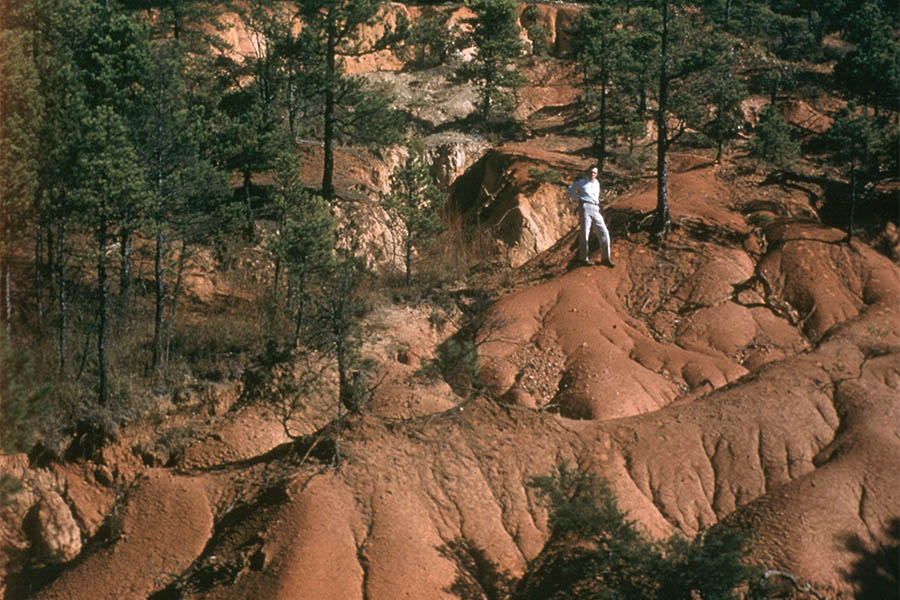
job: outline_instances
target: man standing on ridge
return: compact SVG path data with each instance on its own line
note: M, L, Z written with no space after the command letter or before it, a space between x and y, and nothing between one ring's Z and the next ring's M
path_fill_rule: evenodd
M600 184L598 180L599 168L595 165L590 168L586 177L582 177L567 189L567 195L578 202L577 214L580 220L579 257L582 263L588 265L596 264L588 258L589 238L592 231L596 235L600 243L602 259L599 264L610 267L616 266L611 260L610 243L610 236L599 208Z

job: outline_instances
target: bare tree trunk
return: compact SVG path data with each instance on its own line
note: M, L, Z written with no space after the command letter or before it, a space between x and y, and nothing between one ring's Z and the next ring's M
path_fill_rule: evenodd
M2 278L2 301L3 309L2 311L7 338L11 343L12 339L11 320L12 322L12 298L11 289L12 285L11 276L11 245L12 241L11 220L9 213L8 207L4 205L3 216L3 231L2 256L0 256L0 278Z
M129 302L131 287L132 265L132 239L131 232L126 229L123 229L120 236L120 271L119 302L124 315L126 315Z
M272 296L273 301L277 301L278 297L279 287L281 279L281 274L282 268L280 256L276 256L275 260L274 269ZM280 237L284 233L286 225L286 211L287 213L286 201L282 197L276 235Z
M590 84L590 80L588 68L586 61L583 65L583 80L585 91L586 104L590 106L592 99L592 90Z
M243 184L247 214L246 237L248 241L252 240L254 235L255 229L254 217L253 213L252 204L251 185L252 173L246 170L243 174Z
M54 261L54 276L56 280L56 287L59 303L58 332L59 372L64 373L67 367L68 343L68 299L65 275L64 251L65 237L65 222L59 221L57 228L56 245L55 249L56 255Z
M182 239L182 245L177 268L177 272L175 282L172 291L169 316L165 326L166 330L165 352L163 372L165 381L169 381L169 372L170 356L172 336L172 329L175 319L181 288L188 247L186 236L183 232Z
M43 226L39 224L35 226L35 248L34 263L35 267L34 271L36 296L36 301L38 317L38 326L42 332L44 327L45 309L44 301L45 299L45 292L47 292L47 299L53 298L44 287L45 281L45 276L43 260Z
M846 239L848 243L851 242L854 223L856 203L856 157L854 154L851 158L850 173L850 201Z
M97 334L98 350L98 366L99 372L98 401L100 406L106 406L108 399L109 392L108 373L108 365L106 347L108 325L107 320L107 275L105 254L107 242L107 222L105 216L101 216L97 234L98 252L97 272L98 278L98 317L99 321Z
M161 231L158 231L156 237L156 245L154 253L155 304L154 309L154 336L151 363L151 368L154 374L159 374L162 361L165 287L163 267L163 259L165 239Z
M604 71L601 82L600 99L600 146L598 156L598 170L601 174L604 169L604 165L606 161L607 135L607 86L606 75Z
M4 307L3 311L7 338L11 342L12 338L11 323L12 316L11 283L10 261L9 252L5 251L2 265L3 293L3 303ZM9 239L8 234L6 239Z
M326 84L324 108L324 154L322 188L322 196L330 202L334 199L334 185L333 181L334 163L334 143L336 114L335 109L336 101L333 87L333 81L336 72L335 55L337 51L335 38L337 33L333 29L333 25L329 24L328 39L327 38L326 74L327 80Z
M411 237L407 234L407 240L405 246L405 280L407 288L411 282L411 273L412 251L412 246Z
M333 179L334 166L335 104L334 94L332 90L328 89L325 96L324 139L324 155L322 189L322 197L331 202L334 198L335 194Z
M302 323L304 318L305 304L304 292L305 284L305 272L300 274L298 282L298 305L295 318L294 346L296 349L300 345Z
M667 174L666 155L668 147L668 132L666 118L669 82L667 65L668 57L669 11L668 2L664 1L662 5L662 24L661 47L660 51L661 59L659 81L659 92L657 114L657 198L655 226L658 235L664 236L667 231L670 219L667 200Z

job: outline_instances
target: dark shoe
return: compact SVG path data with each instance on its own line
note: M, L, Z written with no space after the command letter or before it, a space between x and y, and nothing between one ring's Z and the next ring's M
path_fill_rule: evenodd
M615 263L608 259L602 261L598 264L600 264L607 267L613 268L616 266Z

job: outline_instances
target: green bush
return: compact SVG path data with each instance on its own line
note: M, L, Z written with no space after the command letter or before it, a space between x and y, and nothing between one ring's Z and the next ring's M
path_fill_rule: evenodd
M427 379L436 379L442 377L456 392L466 394L479 389L480 367L478 363L477 346L474 341L449 338L437 346L435 358L423 365L418 374Z
M800 144L792 138L791 126L781 117L772 105L767 105L760 116L760 120L749 146L751 156L762 159L778 166L787 166L799 156L800 150Z
M700 533L692 541L676 535L666 540L653 541L620 509L608 483L563 463L554 474L533 478L530 483L549 503L551 536L544 550L531 564L512 597L516 600L592 599L605 598L644 600L722 600L735 598L766 597L768 591L755 585L760 579L761 569L743 564L746 542L741 532L718 526Z
M550 37L550 31L542 25L537 24L527 28L527 34L532 43L532 54L535 56L544 56L549 55L551 50Z
M40 436L41 415L46 411L49 386L36 376L31 354L27 350L12 347L4 332L0 337L0 452L7 453L29 452ZM0 474L0 508L8 503L11 497L20 489L20 482L15 478L6 474Z
M529 178L542 183L559 184L563 183L564 179L563 175L559 170L552 168L539 169L534 167L529 167L528 172Z
M421 18L415 20L408 30L406 41L414 64L421 68L430 68L446 63L454 51L460 48L461 42L461 33L458 25L448 26L449 14L440 14Z
M4 333L0 337L0 451L7 453L28 452L38 439L40 432L40 420L47 401L49 386L37 377L31 354L27 349L13 348Z

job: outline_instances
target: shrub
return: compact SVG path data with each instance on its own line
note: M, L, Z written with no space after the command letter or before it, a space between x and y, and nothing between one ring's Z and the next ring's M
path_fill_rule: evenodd
M478 363L477 346L475 342L471 340L449 338L437 346L435 358L422 366L418 374L428 379L435 379L441 376L455 391L472 391L477 389L479 384L480 368Z
M749 144L750 155L762 159L778 166L787 166L796 159L800 152L800 146L798 142L792 139L791 127L778 113L773 105L767 105L760 116L760 120L755 133Z
M550 37L550 31L542 25L537 24L527 28L527 34L532 43L532 54L535 56L544 56L549 55L551 50Z
M563 175L559 170L552 168L539 169L534 167L529 167L528 172L529 178L542 183L559 184L563 183L564 179Z
M458 50L461 44L461 33L458 25L448 26L449 14L439 14L434 16L426 17L415 20L408 30L406 41L415 65L421 68L428 68L437 66L445 63L454 51Z
M529 484L549 501L551 538L544 550L531 565L512 597L517 600L542 599L609 598L655 600L674 599L722 600L740 597L765 597L767 590L754 586L753 582L759 581L760 569L743 564L746 542L741 532L717 526L689 540L677 535L662 541L650 541L633 521L621 510L607 482L573 468L563 463L554 474L533 478Z
M37 441L40 435L41 416L45 409L49 388L35 374L31 354L26 350L13 348L4 332L0 337L0 452L7 453L28 452ZM0 507L9 503L10 499L20 488L20 483L17 479L6 474L0 474Z

